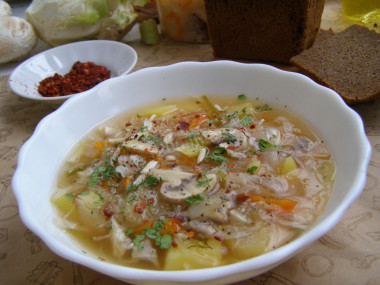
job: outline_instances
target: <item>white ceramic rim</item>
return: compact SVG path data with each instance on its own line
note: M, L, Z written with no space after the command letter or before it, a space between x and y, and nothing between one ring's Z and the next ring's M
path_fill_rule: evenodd
M231 281L236 275L241 281L241 276L252 277L250 271L262 268L270 269L296 254L306 246L333 228L339 221L346 210L360 194L365 185L367 169L371 154L370 144L365 134L363 123L359 115L345 104L339 95L333 91L317 84L309 78L297 73L283 71L273 67L261 64L245 64L228 61L215 61L206 63L196 62L187 62L179 63L168 66L146 68L135 72L123 78L117 78L111 79L79 96L70 98L56 111L44 118L38 125L32 137L24 145L19 152L18 165L12 183L15 195L19 205L21 219L29 228L43 240L52 251L66 259L76 262L107 275L122 280L134 280L139 281L150 280L180 282L195 282L208 281L219 282L228 276ZM314 227L297 239L297 243L292 242L264 255L229 265L212 268L182 271L155 271L131 268L105 263L98 264L102 261L94 260L71 250L52 240L45 233L42 227L36 223L25 209L26 202L22 198L18 183L22 173L23 161L34 138L38 134L57 112L62 112L82 100L101 89L110 86L118 80L131 80L135 77L157 72L169 72L173 70L180 73L181 69L194 68L201 68L211 66L227 70L236 68L244 69L248 72L253 69L259 69L275 73L280 77L291 77L295 80L302 81L321 91L321 96L328 96L331 103L335 104L337 108L343 109L352 124L352 128L357 130L356 134L361 142L362 147L359 154L361 158L357 163L357 173L351 185L347 190L348 195L344 199L328 218L318 222L318 229Z
M21 88L14 83L16 77L19 72L31 63L37 59L42 56L52 56L58 51L64 50L71 47L81 47L89 45L96 46L104 47L109 46L115 46L125 50L133 59L130 65L125 66L125 70L116 76L122 76L127 74L133 69L137 62L138 58L136 51L130 46L128 44L116 41L106 40L89 40L83 41L70 43L51 48L47 50L37 54L31 57L24 61L14 69L9 78L8 82L11 89L17 95L30 100L52 102L62 102L67 100L75 95L80 95L81 93L56 97L36 97L26 94L20 90ZM116 78L111 76L111 78ZM101 84L105 82L101 82Z

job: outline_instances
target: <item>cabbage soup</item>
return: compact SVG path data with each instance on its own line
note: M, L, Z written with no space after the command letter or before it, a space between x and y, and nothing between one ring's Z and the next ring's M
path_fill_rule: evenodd
M250 99L242 94L231 96L201 96L170 100L163 99L158 103L120 115L102 124L85 136L67 157L58 175L52 201L59 213L58 224L83 245L84 252L91 251L102 260L126 266L146 269L169 270L196 269L230 264L266 253L292 241L313 225L327 204L333 188L335 168L331 153L322 138L304 122L284 109L268 105L256 99Z

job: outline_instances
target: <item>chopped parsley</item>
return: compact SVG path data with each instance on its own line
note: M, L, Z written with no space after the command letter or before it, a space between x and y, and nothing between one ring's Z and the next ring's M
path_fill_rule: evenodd
M104 164L101 166L95 169L91 175L89 176L90 180L90 181L87 182L87 186L93 186L97 185L97 183L103 180L121 181L120 180L121 174L118 172L116 170L111 164L109 158L106 158Z
M249 116L245 116L241 118L240 121L242 125L247 126L252 122L252 118Z
M147 127L145 126L141 126L140 131L141 132L143 132L147 130Z
M161 180L158 178L152 175L148 175L141 183L137 184L129 183L126 190L126 193L132 192L140 187L147 188L157 185Z
M206 195L202 194L196 194L198 195L193 195L188 197L184 199L185 201L186 202L191 205L194 204L198 204L203 201L206 197Z
M266 149L273 149L273 148L277 149L281 149L281 146L276 145L269 142L265 140L261 139L259 139L259 144L261 151L262 151Z
M138 139L138 141L146 142L150 142L154 145L166 145L166 144L163 140L159 135L148 135L142 134Z
M206 187L210 186L210 181L212 181L212 179L210 179L205 175L207 174L202 174L200 178L197 178L197 182L196 186L199 187Z
M155 223L151 228L147 228L143 230L142 229L142 234L134 236L133 243L136 246L138 250L143 250L144 246L143 242L145 238L151 239L155 244L157 246L161 249L168 249L171 247L172 243L172 239L171 235L162 233L163 229L163 226L167 223L166 221L162 221L160 220ZM133 230L130 229L125 233L127 236L133 233Z
M137 248L137 249L141 251L144 247L143 240L144 242L145 236L143 235L135 235L134 240L133 238L133 243Z
M247 99L246 95L242 94L241 94L239 95L238 96L238 100L246 100Z
M257 106L254 108L258 111L270 111L273 109L267 104L265 104L261 106Z
M220 165L224 162L227 162L228 160L227 158L222 155L227 153L227 150L225 148L221 147L217 147L213 152L205 156L207 158L209 158L213 160L219 165Z
M253 166L247 169L247 173L252 174L256 172L258 168L258 166Z
M66 197L72 200L73 198L73 194L72 193L68 193L64 195L66 196Z
M156 177L152 175L149 175L140 185L144 187L149 187L157 185L160 181L161 180Z
M237 140L235 136L229 133L222 133L223 141L227 142L229 144L235 142Z

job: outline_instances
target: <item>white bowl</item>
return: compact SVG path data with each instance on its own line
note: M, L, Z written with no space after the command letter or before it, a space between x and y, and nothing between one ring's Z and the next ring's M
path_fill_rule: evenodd
M137 61L137 55L134 49L123 43L115 41L99 40L91 40L72 43L53 48L40 53L28 59L19 65L11 74L9 80L10 87L13 92L25 98L42 101L57 102L62 102L77 94L55 97L44 97L38 93L38 86L40 81L57 73L63 75L69 72L73 65L77 61L86 62L91 61L98 65L104 66L111 71L111 77L115 77L127 74L135 65Z
M371 151L370 145L365 135L361 118L345 104L338 94L331 90L316 84L308 78L300 74L282 71L269 66L257 64L245 64L226 61L218 61L206 63L185 62L164 67L147 68L122 77L111 79L80 96L74 97L63 104L59 109L42 120L32 136L20 150L17 169L13 178L12 184L23 222L49 246L57 254L65 258L121 280L137 284L226 284L256 276L280 264L325 234L335 226L346 210L361 192L365 184L366 173ZM180 271L153 271L129 268L99 261L97 257L83 254L82 248L53 223L55 213L50 198L57 172L66 154L83 136L100 123L120 113L162 98L168 98L204 94L243 94L254 98L258 97L268 103L283 106L299 115L316 129L327 142L335 158L337 171L335 187L329 204L314 226L300 237L286 245L263 255L241 262L225 266L198 270ZM60 142L57 148L56 141Z

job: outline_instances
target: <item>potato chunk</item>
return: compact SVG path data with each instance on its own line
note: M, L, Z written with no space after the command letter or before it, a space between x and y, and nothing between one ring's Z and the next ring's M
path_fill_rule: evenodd
M293 157L292 156L288 156L290 157L285 158L280 167L280 173L283 175L285 175L297 169L297 165Z
M226 244L230 250L233 255L237 258L242 259L246 259L263 254L270 239L270 230L269 226L265 226L247 236L236 239L230 239L226 240Z
M65 214L66 214L72 210L75 207L73 195L71 194L64 194L52 200L52 202Z
M178 246L170 248L167 253L165 263L165 270L178 270L197 269L201 268L217 266L221 265L222 251L222 246L221 242L215 239L211 238L203 241L183 239L177 239L176 237L175 241Z
M106 219L102 211L104 204L103 197L96 192L92 191L86 191L76 196L75 202L78 212L78 216L80 224L85 225L90 229L91 229L95 232L101 233L106 230L100 226L106 223Z

